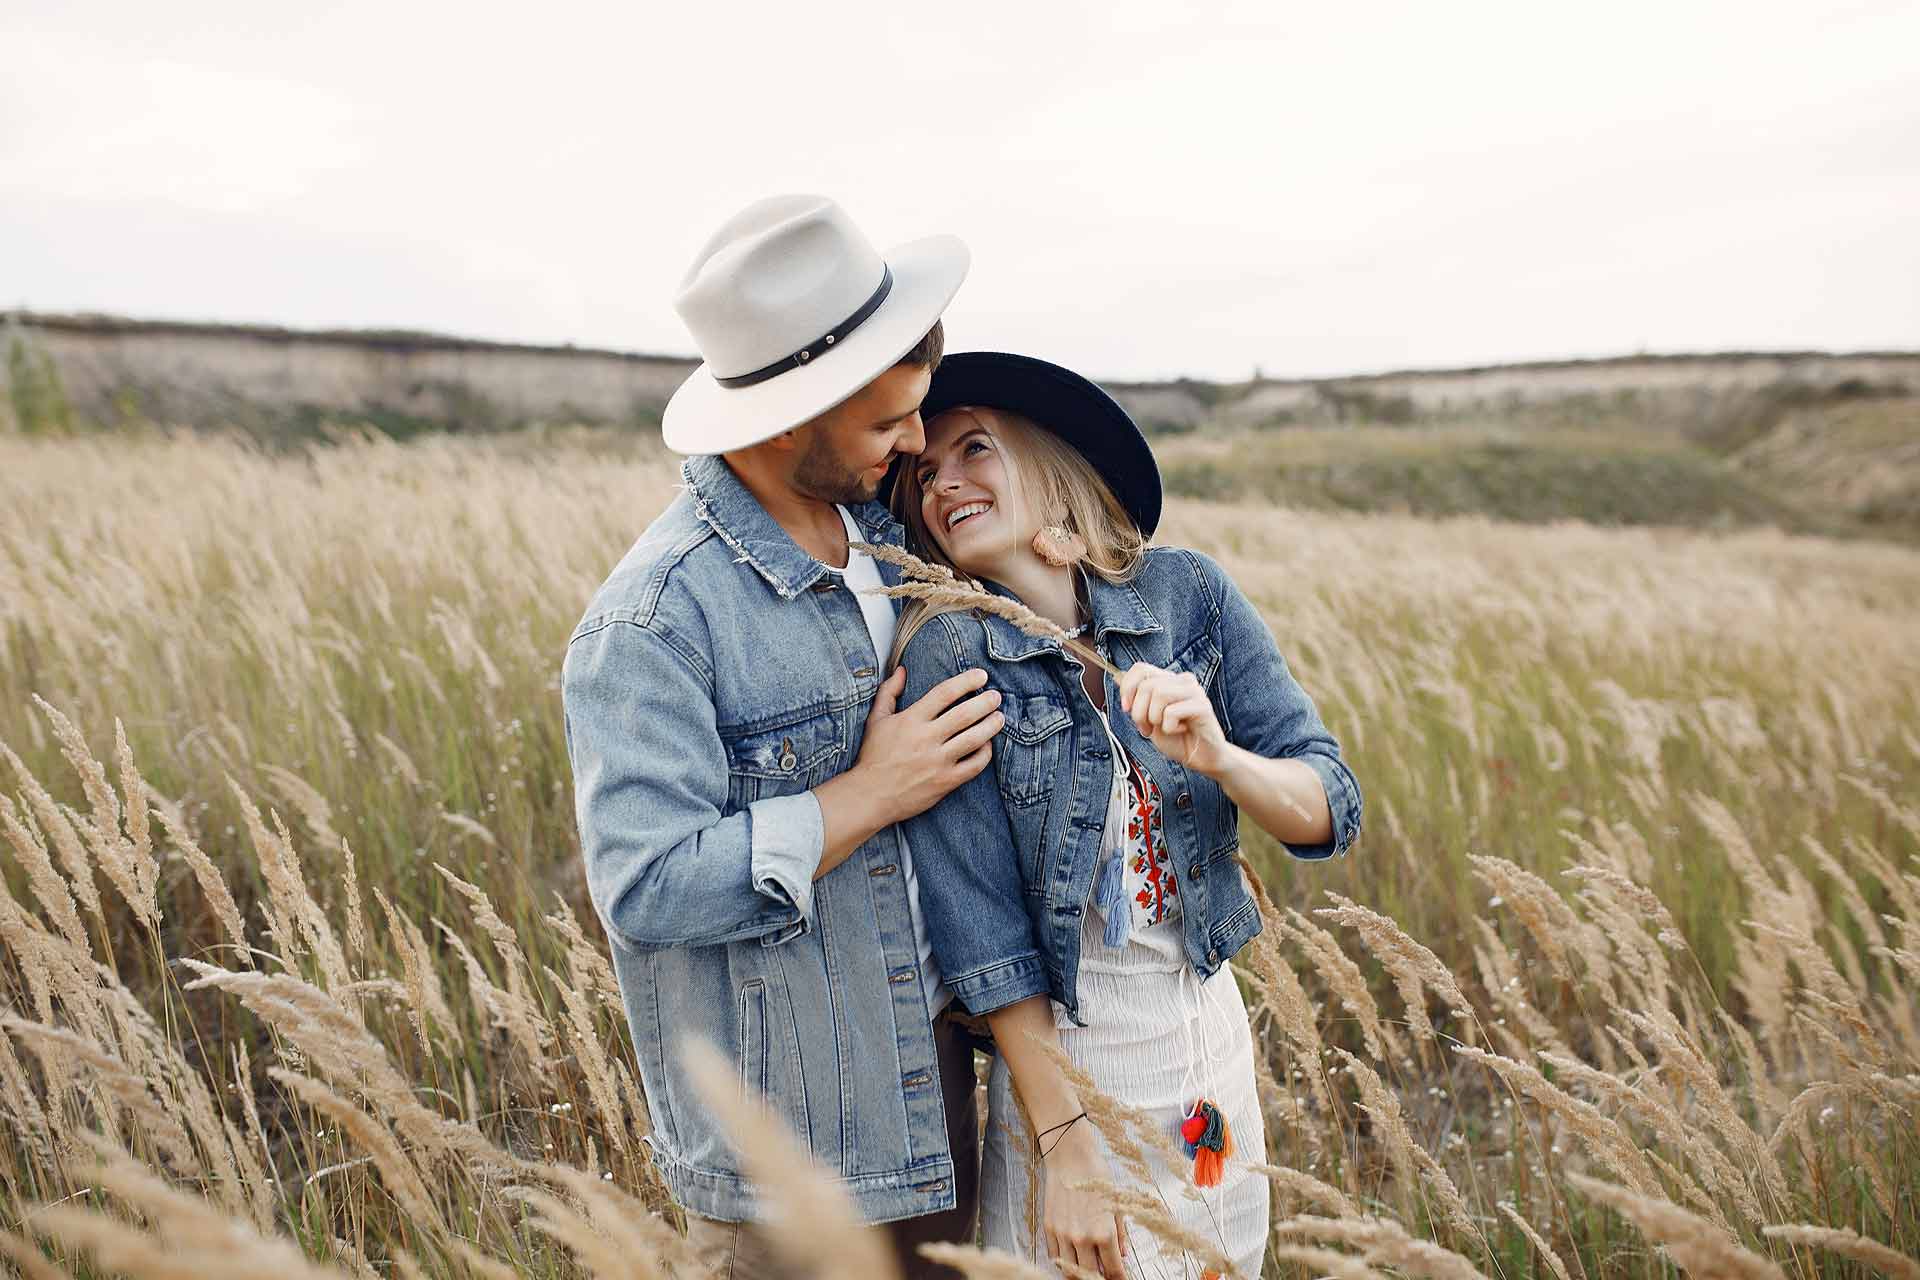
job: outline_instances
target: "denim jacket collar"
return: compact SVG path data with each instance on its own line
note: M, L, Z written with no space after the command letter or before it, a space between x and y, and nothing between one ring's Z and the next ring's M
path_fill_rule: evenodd
M1113 633L1143 635L1161 632L1163 628L1132 583L1113 584L1097 574L1083 573L1093 614L1093 631L1102 638ZM1062 648L1056 640L1025 634L1007 620L994 615L983 615L987 649L995 660L1018 661L1046 652L1059 652ZM995 594L1015 599L1012 592L988 580L984 585Z
M704 455L687 459L681 470L698 514L735 553L737 559L752 566L783 599L790 600L809 589L828 568L799 545L768 512L719 455ZM904 529L882 504L870 501L847 508L870 541L898 546L904 542ZM898 570L884 562L879 565L883 580L893 586L899 581Z

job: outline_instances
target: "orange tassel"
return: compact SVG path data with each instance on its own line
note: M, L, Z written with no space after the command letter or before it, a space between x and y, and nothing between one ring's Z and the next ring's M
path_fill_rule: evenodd
M1195 1157L1194 1181L1197 1186L1205 1188L1216 1187L1221 1184L1223 1172L1223 1163L1220 1154L1208 1148L1202 1148Z
M1186 1151L1195 1159L1194 1182L1199 1187L1216 1187L1222 1183L1225 1160L1233 1155L1234 1145L1230 1128L1224 1115L1213 1102L1203 1099L1195 1105L1193 1113L1185 1119L1181 1127L1181 1135Z

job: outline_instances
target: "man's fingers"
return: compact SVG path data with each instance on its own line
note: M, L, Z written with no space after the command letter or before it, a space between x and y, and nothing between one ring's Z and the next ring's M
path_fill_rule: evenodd
M998 709L1002 701L1002 694L997 690L988 689L955 704L931 722L941 741L950 740L963 730L979 722Z
M980 773L992 762L992 746L990 740L976 750L957 761L954 767L960 775L957 785L970 781Z
M904 667L899 667L889 674L876 691L869 713L869 718L891 715L897 711L898 699L905 686L906 674Z
M947 740L947 747L957 759L965 759L982 746L988 744L1004 725L1005 717L996 709L977 722L955 734Z
M930 720L936 718L961 699L982 689L987 683L987 673L981 668L971 668L946 679L931 688L916 702L912 704L910 711L922 713Z

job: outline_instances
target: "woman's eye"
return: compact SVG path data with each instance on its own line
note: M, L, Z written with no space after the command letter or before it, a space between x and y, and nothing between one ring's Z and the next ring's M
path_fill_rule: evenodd
M969 455L976 451L984 451L985 447L984 443L976 440L969 442L965 448L964 452Z

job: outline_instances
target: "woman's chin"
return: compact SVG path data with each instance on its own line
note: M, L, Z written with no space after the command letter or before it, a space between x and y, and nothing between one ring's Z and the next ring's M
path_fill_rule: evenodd
M941 548L944 557L958 572L969 577L978 578L988 576L986 570L991 566L977 552L975 548L955 548L950 544Z

